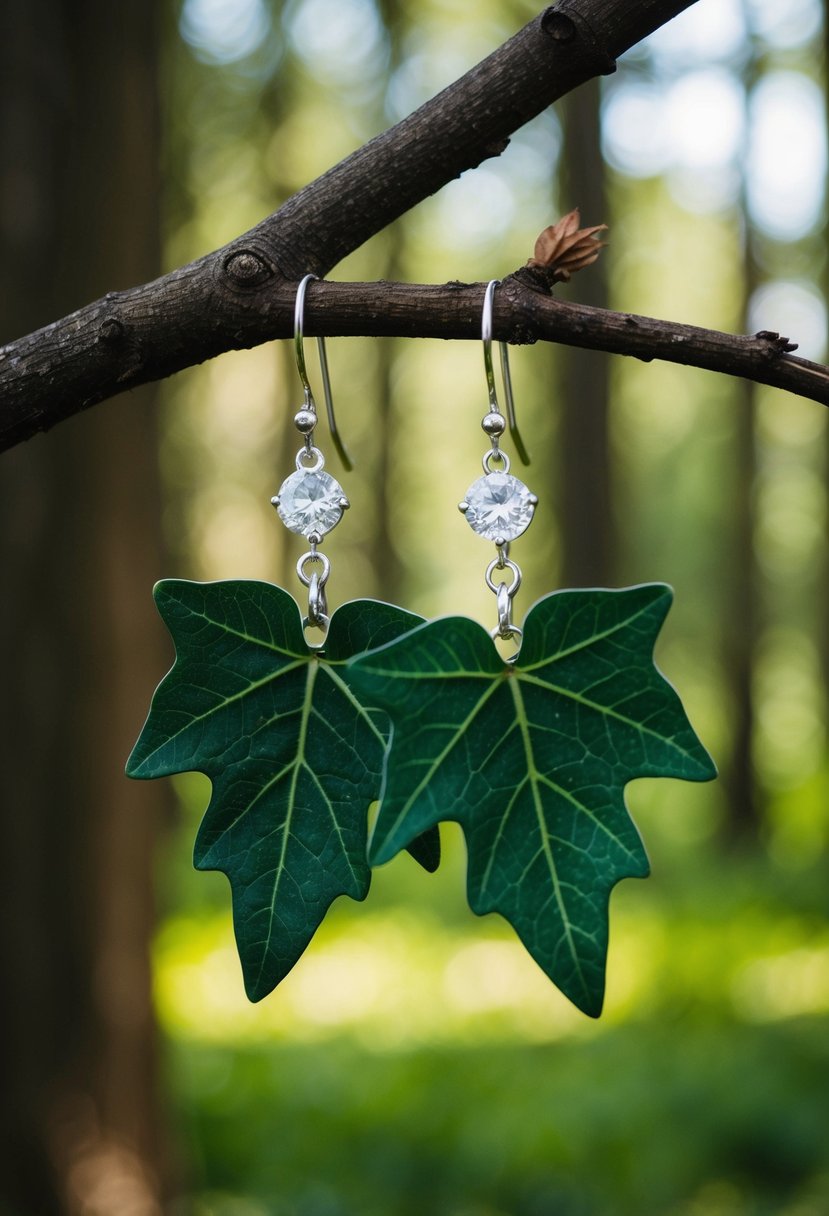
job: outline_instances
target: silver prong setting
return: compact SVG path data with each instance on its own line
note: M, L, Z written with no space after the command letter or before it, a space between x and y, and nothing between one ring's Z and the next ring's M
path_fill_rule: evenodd
M522 481L503 471L488 470L485 474L470 486L459 506L472 530L486 539L495 541L499 548L521 535L529 525L533 517L537 498Z
M287 477L271 500L283 523L290 530L310 539L312 533L318 537L317 543L339 523L349 503L341 485L332 477L321 470L321 458L311 467L305 467L300 459L305 453L303 448L299 454L297 471ZM319 456L316 449L312 449L312 456Z
M461 501L458 505L459 511L464 514L469 510L469 503L466 501Z

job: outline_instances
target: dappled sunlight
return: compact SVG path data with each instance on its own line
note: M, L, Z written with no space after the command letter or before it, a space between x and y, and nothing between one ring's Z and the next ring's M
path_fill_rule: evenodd
M811 773L820 767L825 751L824 704L821 689L817 650L809 639L791 630L781 628L764 633L756 663L757 728L756 763L763 780L773 789L801 783L804 774Z
M275 1038L281 1041L310 1041L345 1034L375 1050L408 1050L425 1043L503 1040L544 1041L581 1029L584 1019L550 984L516 940L486 937L481 941L445 926L426 913L418 922L411 913L398 910L383 914L358 911L340 933L323 927L299 963L274 993L255 1006L247 1003L227 915L169 921L157 943L157 1001L163 1021L171 1033L213 1042L237 1043Z
M353 85L359 83L368 71L380 76L386 68L385 33L375 5L369 0L297 0L289 8L288 27L292 48L311 70L324 74L326 80L335 85Z
M747 964L735 975L732 986L733 1000L739 1015L750 1021L772 1021L790 1017L829 1013L829 933L824 930L821 936L822 944L798 949L770 958L759 958Z
M163 1024L171 1035L210 1043L309 1042L344 1036L373 1051L409 1051L428 1044L545 1043L573 1035L595 1037L659 1007L690 1001L750 1021L770 1022L797 1016L829 1013L829 930L816 935L808 918L789 917L783 925L753 900L731 911L726 928L709 915L697 922L690 907L673 913L658 895L634 894L625 883L624 898L614 895L606 1009L599 1023L584 1017L558 993L506 926L496 918L472 919L466 928L439 921L426 910L393 908L381 913L338 905L339 917L323 926L297 966L270 996L253 1006L245 998L228 913L172 918L161 931L155 950L157 1003Z
M689 170L708 170L726 165L736 159L745 136L743 90L738 76L721 68L708 68L687 73L668 89L665 101L666 140L674 158Z
M441 192L438 207L438 220L445 243L450 246L467 245L486 247L492 240L505 236L512 226L516 209L514 195L508 183L495 173L482 168L475 176L466 175L451 183Z
M259 48L270 32L271 24L267 5L261 0L185 0L180 16L180 29L182 37L193 49L194 53L208 63L231 63L247 56Z
M183 547L182 530L190 551L191 573L206 580L228 577L274 577L285 544L269 502L283 475L275 464L282 442L277 432L277 419L288 389L280 380L281 364L271 343L251 351L229 353L180 379L174 387L178 416L165 435L161 459L178 483L181 514L169 519L170 543L175 550Z
M788 468L783 467L763 476L756 544L758 557L769 576L775 580L798 579L812 572L808 562L817 560L824 542L822 519L825 502L825 489L818 471L806 468L793 460Z
M667 143L665 124L657 120L657 114L663 102L663 91L657 83L636 81L611 91L604 109L602 134L603 142L602 151L609 164L623 173L638 177L654 177L666 167Z
M645 178L665 174L672 195L680 206L691 212L709 213L723 210L735 204L739 191L738 164L745 141L745 96L739 76L723 67L709 67L685 72L670 83L636 80L609 88L603 123L603 149L610 164L624 174Z
M780 71L770 73L756 85L750 100L751 125L748 155L748 199L755 224L779 240L794 240L808 232L817 222L823 200L826 168L825 100L817 84L800 72Z
M665 174L679 205L704 213L734 207L740 195L739 167L745 165L747 199L753 223L776 240L797 240L818 224L824 189L826 154L826 121L823 95L817 83L804 71L767 70L746 97L740 74L751 50L743 11L735 0L701 0L647 40L655 71L654 78L622 77L608 86L602 146L609 163L626 175L644 178ZM787 5L752 4L749 11L751 28L769 47L782 52L813 37L821 16L817 0L791 0Z
M768 815L769 851L772 860L783 869L795 873L805 871L819 863L820 858L829 850L829 773L825 758L817 772L808 773L786 790L780 791L770 806Z
M659 29L648 38L645 45L662 61L667 61L674 67L702 62L709 63L713 60L732 60L742 52L746 35L744 7L740 0L698 0L695 4Z
M791 49L808 43L820 29L821 19L821 5L819 0L778 0L771 6L764 0L748 0L752 20L759 35L768 45L784 49Z

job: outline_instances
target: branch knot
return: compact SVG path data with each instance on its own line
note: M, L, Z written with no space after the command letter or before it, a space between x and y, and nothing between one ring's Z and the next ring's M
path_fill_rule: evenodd
M554 8L548 8L541 16L541 27L543 31L557 42L565 43L574 40L577 32L575 24L571 18Z
M126 328L122 321L112 315L104 318L99 327L99 334L100 340L110 345L116 344L122 341L126 334Z
M595 63L595 74L609 75L616 71L616 60L609 51L604 37L599 35L583 14L579 10L579 6L563 0L558 4L545 10L541 17L541 27L543 32L559 43L570 43L579 38ZM573 8L572 14L564 10Z
M249 290L257 288L274 276L275 271L262 254L249 248L238 248L231 251L224 260L222 268L227 279L235 289Z

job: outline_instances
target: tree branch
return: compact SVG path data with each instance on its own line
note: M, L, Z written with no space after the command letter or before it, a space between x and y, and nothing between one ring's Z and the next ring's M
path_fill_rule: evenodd
M543 273L523 268L504 280L494 299L493 334L496 339L524 345L541 340L636 357L642 361L660 360L736 376L781 389L829 405L829 368L792 355L793 343L767 330L753 336L735 335L684 324L586 306L548 296L541 284ZM411 285L398 283L323 283L310 285L307 297L305 331L310 336L366 336L480 339L484 284ZM277 337L292 335L294 288L280 292L281 300L270 319Z
M614 70L616 56L692 4L687 0L559 0L467 74L394 127L365 145L287 201L278 211L229 245L149 284L108 296L0 350L0 451L120 391L168 375L230 349L251 346L285 334L296 280L309 270L322 274L386 225L465 170L504 150L513 131L588 78ZM499 321L517 341L524 334L590 346L584 328L601 321L606 347L646 358L667 357L672 341L662 333L658 350L644 347L640 324L603 319L577 306L538 300L534 309ZM392 313L387 288L340 285L352 301L367 291L368 308L347 332L384 333ZM807 380L791 380L790 367L796 365L814 389L814 374L798 359L784 364L781 354L763 342L745 347L741 366L763 372L776 375L784 365L792 392ZM416 321L394 332L428 334L440 315L426 312L431 292L451 289L399 289L408 307L417 307ZM440 337L477 336L469 296L466 310L448 316ZM693 345L683 327L669 327L678 342ZM479 293L470 288L479 318Z
M792 355L794 344L767 330L753 336L735 335L670 321L586 306L549 296L545 271L523 268L506 278L494 299L493 337L518 345L542 340L636 357L644 361L659 360L707 369L783 389L808 399L829 405L829 368ZM484 284L417 285L385 282L371 283L321 282L308 286L304 328L307 335L480 339ZM112 348L110 374L104 379L97 368L88 381L99 400L122 388L167 376L194 360L180 361L179 352L159 347L138 364L131 362L129 340L107 299L76 314L79 325L97 327L101 345ZM48 341L50 327L24 340L33 349L26 400L48 418L57 404L64 403L72 414L78 386L90 372L82 361L59 358L45 377L42 344ZM249 348L268 340L292 337L296 284L271 285L268 311L240 312L230 342L222 335L222 350ZM0 450L30 436L34 430L25 416L17 430L0 426ZM59 324L73 327L74 316Z

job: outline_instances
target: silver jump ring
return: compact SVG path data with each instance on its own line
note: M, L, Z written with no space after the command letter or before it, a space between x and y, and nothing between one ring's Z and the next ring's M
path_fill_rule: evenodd
M512 598L507 584L502 582L498 587L497 596L497 611L499 636L504 637L510 636L512 627Z
M499 565L500 559L496 557L489 564L486 570L485 577L486 585L497 595L501 586L506 586L509 597L513 598L521 585L522 575L519 566L509 558L501 565ZM493 580L492 575L496 569L500 570L509 569L513 575L513 580L511 584L504 584L502 580L497 586Z
M325 464L325 460L322 451L312 444L299 449L295 462L297 471L310 472L315 472L324 468ZM308 457L313 458L314 463L306 463Z
M517 637L520 641L523 637L523 629L515 625L510 625L508 633L501 633L500 626L496 626L489 632L494 641L500 637L506 640L510 637Z
M488 474L496 471L505 474L510 472L510 461L508 455L500 449L492 449L486 452L482 459L482 463L485 473ZM491 461L497 461L501 467L496 470L490 467Z
M328 621L328 610L327 599L324 588L325 579L314 573L311 578L309 588L309 595L308 618L310 624L321 628L321 621Z
M316 579L320 588L324 586L328 579L330 572L330 562L325 554L317 552L304 554L299 560L296 567L297 574L303 585L310 588L312 583L312 579ZM307 563L318 563L322 564L322 570L319 574L309 575L304 571Z

